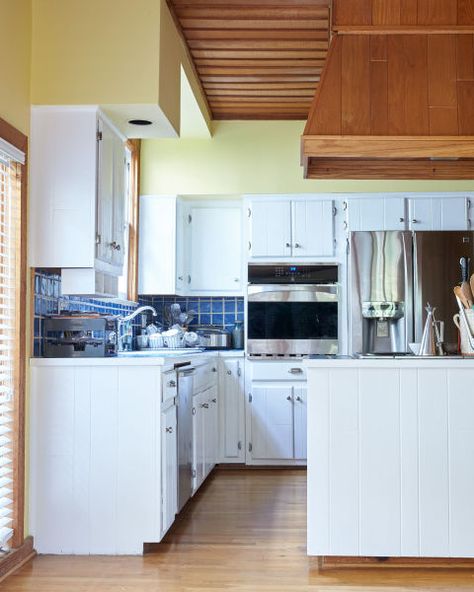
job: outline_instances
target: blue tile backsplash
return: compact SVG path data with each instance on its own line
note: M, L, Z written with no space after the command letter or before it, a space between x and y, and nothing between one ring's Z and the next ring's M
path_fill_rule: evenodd
M65 296L61 294L61 275L36 268L34 278L34 343L33 352L35 357L41 356L43 351L43 335L42 320L47 316L58 313L64 310L70 311L95 312L117 316L124 316L136 309L137 305L125 304L104 300L73 296ZM212 325L231 330L237 320L244 321L244 299L240 297L199 297L163 296L139 296L139 303L153 306L157 311L159 320L163 323L164 311L173 303L179 303L183 311L194 310L197 314L190 327L197 325ZM136 328L141 320L137 318Z

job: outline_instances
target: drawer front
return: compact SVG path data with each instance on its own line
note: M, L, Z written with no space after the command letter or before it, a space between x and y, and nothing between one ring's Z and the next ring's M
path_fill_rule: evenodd
M162 402L165 403L177 396L177 379L176 372L175 370L163 373L162 378Z
M247 366L251 380L255 380L270 381L274 380L283 381L306 381L306 369L300 359L288 362L275 362L271 361L253 362L247 362Z

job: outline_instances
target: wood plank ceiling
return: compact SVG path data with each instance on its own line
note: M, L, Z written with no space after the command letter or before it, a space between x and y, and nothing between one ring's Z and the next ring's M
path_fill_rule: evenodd
M169 5L182 32L204 89L214 119L306 119L309 111L327 54L330 34L330 0L168 0Z

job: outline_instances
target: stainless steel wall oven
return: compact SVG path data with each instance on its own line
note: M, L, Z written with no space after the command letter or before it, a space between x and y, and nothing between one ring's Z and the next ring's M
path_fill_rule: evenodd
M304 356L314 354L338 354L338 310L339 306L338 269L337 265L269 265L253 264L248 267L247 330L247 353L251 356Z

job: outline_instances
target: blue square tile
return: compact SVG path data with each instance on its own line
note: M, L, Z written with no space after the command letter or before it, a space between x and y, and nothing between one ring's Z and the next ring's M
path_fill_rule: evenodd
M213 312L212 317L212 324L216 326L223 326L224 324L224 318L223 314L214 314Z
M234 313L235 311L235 299L227 299L229 298L225 299L224 309L226 313Z
M238 299L237 300L237 311L239 312L243 312L244 310L244 299L240 298Z
M226 325L235 323L235 314L225 314L225 323Z
M209 314L201 314L200 317L199 324L204 325L209 325L211 322L211 315Z
M223 311L223 300L221 299L213 299L212 302L212 313L222 313Z
M240 321L244 321L244 312L241 312L237 313L237 320Z
M200 303L199 310L200 314L205 313L210 313L211 309L211 302L208 300L201 300Z

